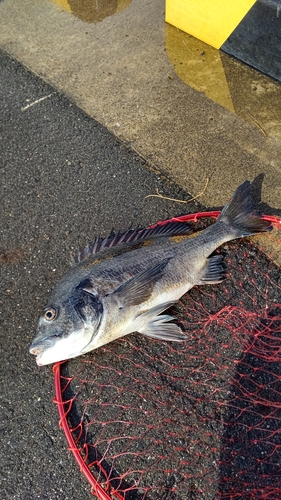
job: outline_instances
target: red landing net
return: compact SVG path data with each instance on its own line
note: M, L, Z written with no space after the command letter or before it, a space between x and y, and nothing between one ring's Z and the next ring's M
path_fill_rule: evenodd
M132 334L80 357L54 366L56 397L60 419L71 450L92 487L92 493L100 500L227 500L281 500L281 281L280 268L262 250L249 240L240 240L225 245L218 250L225 255L227 270L226 280L220 285L195 287L171 310L187 334L187 343L163 342L149 339L139 334ZM217 217L218 211L181 217L175 220L197 220L203 217ZM280 228L280 218L264 217ZM281 236L277 233L277 245L281 243Z

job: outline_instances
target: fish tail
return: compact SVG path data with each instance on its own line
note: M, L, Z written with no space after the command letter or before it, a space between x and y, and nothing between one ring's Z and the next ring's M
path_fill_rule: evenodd
M233 239L251 235L270 230L272 229L271 223L263 219L252 207L252 200L250 191L251 185L249 181L244 181L236 190L233 195L223 209L217 221L218 225L222 223L228 226L233 237Z

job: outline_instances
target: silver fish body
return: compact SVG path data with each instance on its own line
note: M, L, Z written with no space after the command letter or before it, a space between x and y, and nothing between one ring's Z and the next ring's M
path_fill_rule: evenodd
M37 365L43 365L75 357L99 347L120 337L136 331L160 340L183 341L188 338L175 323L171 323L172 317L161 313L174 303L194 285L214 284L222 281L224 273L221 255L210 255L222 244L233 239L254 234L271 229L270 224L252 211L249 181L245 181L236 191L221 213L217 221L194 237L190 237L190 230L186 225L170 224L165 227L128 232L116 237L112 236L105 240L99 240L78 256L77 262L62 278L54 288L44 313L39 320L37 334L30 347L30 352L36 355Z

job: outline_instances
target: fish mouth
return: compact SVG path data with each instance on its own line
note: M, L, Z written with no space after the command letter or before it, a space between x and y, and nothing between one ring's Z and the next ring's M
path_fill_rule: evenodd
M40 358L39 354L36 358L36 362L37 366L43 366L43 363L40 362Z
M45 351L45 349L44 348L40 349L31 348L29 352L34 355L36 356L36 364L39 366L43 366L43 363L41 363L40 359Z
M42 366L43 365L40 361L41 356L42 356L45 351L53 346L55 342L55 338L56 337L52 338L53 337L35 342L32 343L29 349L30 354L35 355L36 357L36 362L38 366Z

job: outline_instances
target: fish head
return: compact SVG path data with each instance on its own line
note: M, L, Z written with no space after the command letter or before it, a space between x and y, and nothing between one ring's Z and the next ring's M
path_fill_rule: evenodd
M94 336L98 333L103 314L103 305L99 297L88 290L84 282L68 292L67 296L59 300L56 298L59 294L54 294L55 299L52 300L52 295L44 312L39 319L37 329L36 335L30 347L29 352L36 356L37 365L41 366L69 359L80 355L88 351L87 347L91 342Z

